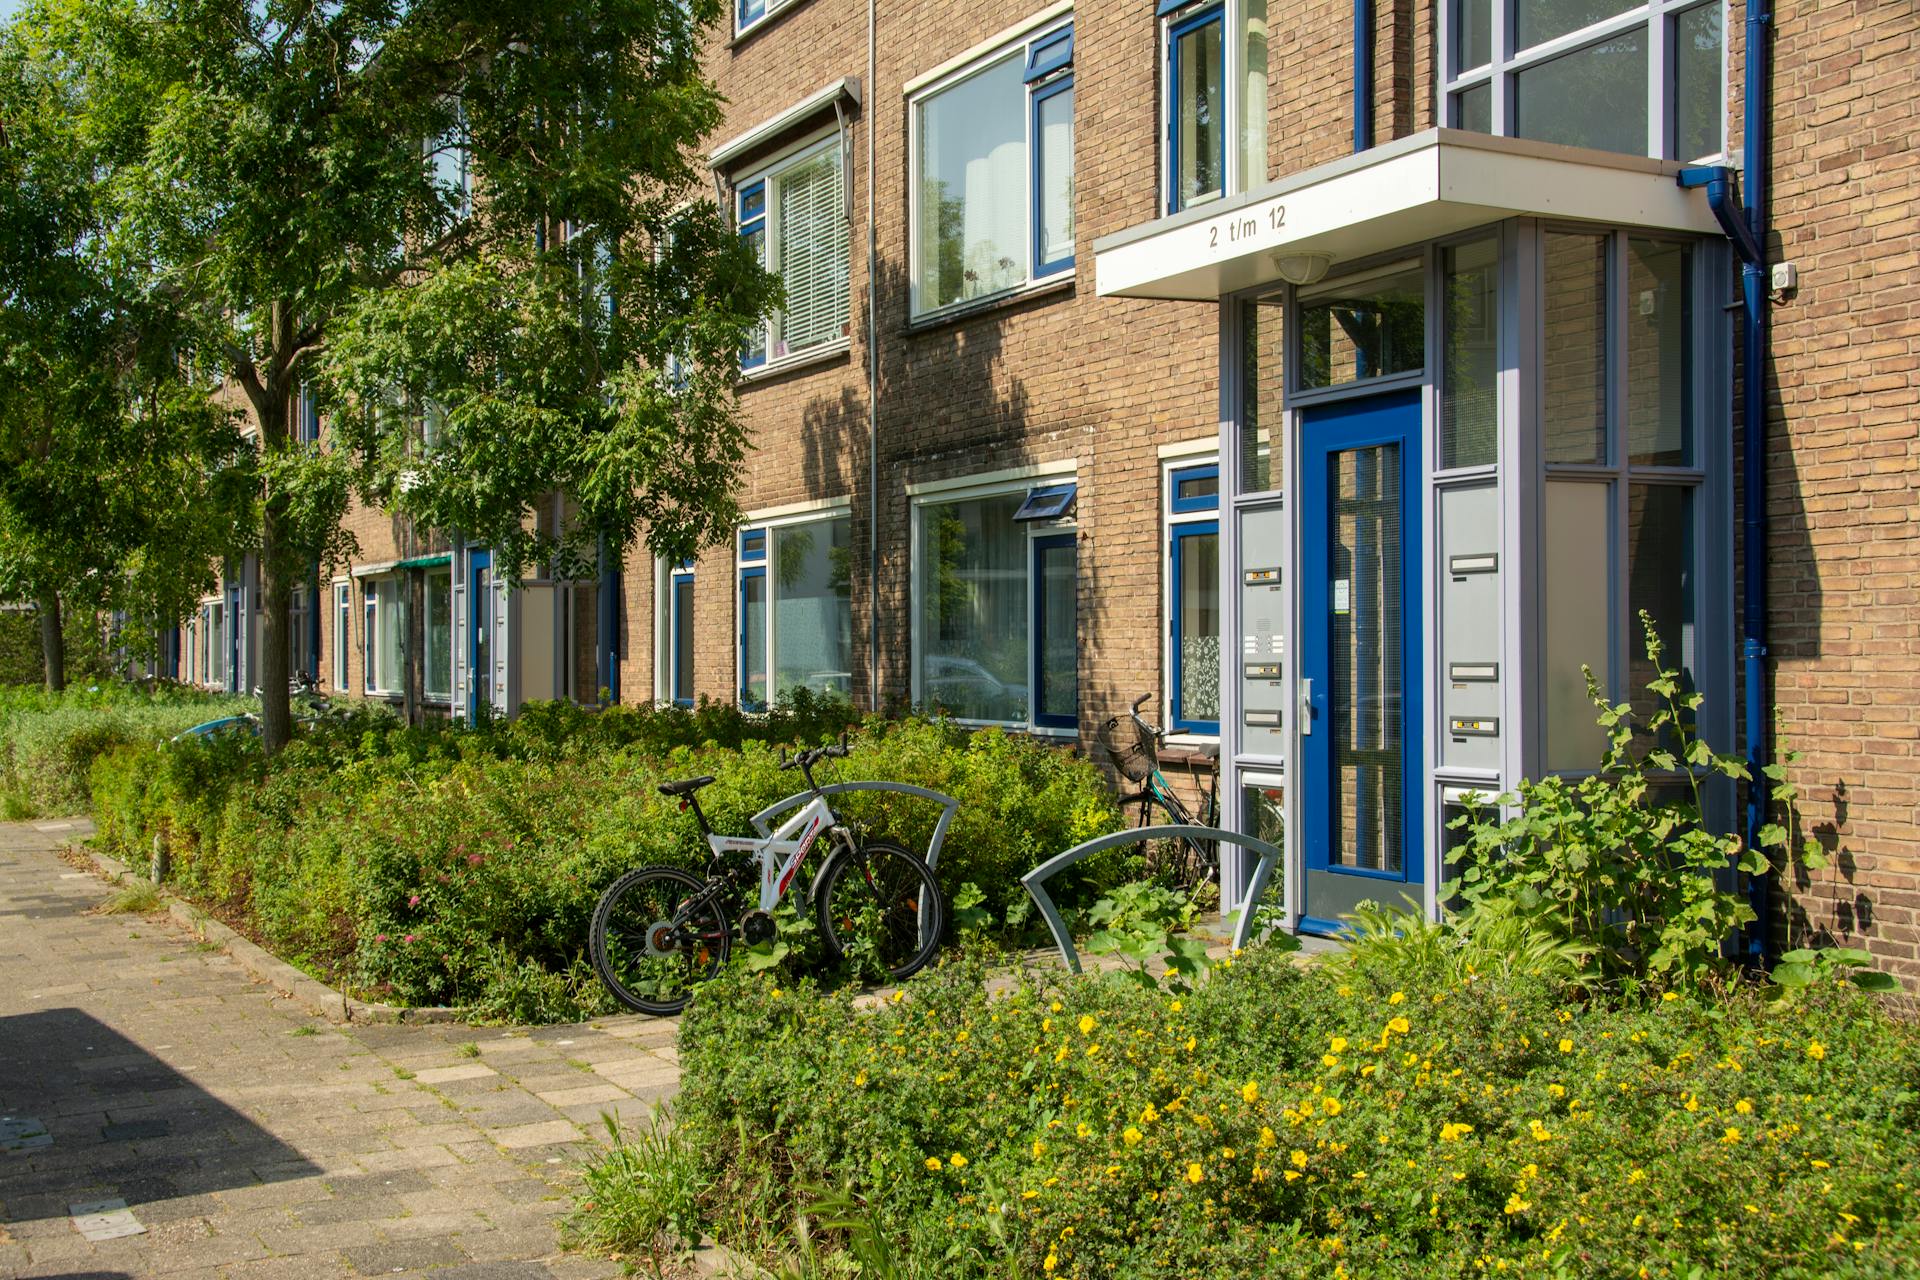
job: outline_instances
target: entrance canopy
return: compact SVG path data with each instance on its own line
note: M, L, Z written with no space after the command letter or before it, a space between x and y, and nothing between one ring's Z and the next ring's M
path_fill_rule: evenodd
M1711 235L1721 234L1702 190L1682 190L1676 180L1681 164L1450 129L1433 129L1098 240L1095 247L1097 291L1102 296L1212 301L1230 292L1294 278L1320 254L1337 264L1514 216L1544 217Z

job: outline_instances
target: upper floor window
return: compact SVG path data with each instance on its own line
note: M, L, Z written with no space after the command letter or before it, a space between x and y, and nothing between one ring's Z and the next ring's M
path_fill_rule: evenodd
M782 11L799 0L735 0L735 34L742 34L759 24L767 18Z
M1172 213L1259 185L1267 179L1267 0L1159 0L1163 55L1162 73L1165 115L1163 167L1165 212Z
M449 214L454 221L464 219L469 211L471 192L471 181L469 149L464 111L456 107L454 120L446 132L424 143L423 152L429 181L445 203Z
M1445 13L1451 27L1445 42L1450 125L1458 128L1666 159L1693 160L1719 155L1725 148L1724 0L1450 0Z
M1073 93L1073 27L1070 20L1043 27L934 82L911 99L914 189L912 219L914 273L912 311L917 316L984 297L1010 292L1072 268L1074 258Z
M735 218L740 236L760 258L764 266L781 277L787 290L784 307L772 314L742 354L742 368L751 369L813 351L848 338L849 291L848 268L850 228L847 220L840 139L838 131L756 172L735 185Z

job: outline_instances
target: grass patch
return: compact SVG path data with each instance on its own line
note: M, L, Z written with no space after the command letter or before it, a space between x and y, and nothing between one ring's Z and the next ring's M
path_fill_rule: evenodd
M112 895L94 909L97 914L125 914L148 915L165 910L165 901L158 886L147 880L137 877L127 877Z
M618 1254L658 1275L672 1262L697 1248L704 1231L702 1201L712 1181L704 1162L678 1131L653 1122L645 1128L623 1133L613 1116L602 1113L610 1141L607 1151L581 1169L582 1187L575 1210L565 1222L565 1235L571 1246Z
M464 1042L456 1046L456 1052L461 1056L468 1058L478 1058L481 1052L476 1042Z

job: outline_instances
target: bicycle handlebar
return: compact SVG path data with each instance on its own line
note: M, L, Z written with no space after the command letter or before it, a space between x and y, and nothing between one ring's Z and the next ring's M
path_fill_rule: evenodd
M1139 714L1141 707L1152 699L1153 694L1151 692L1142 695L1132 703L1131 712L1137 717Z

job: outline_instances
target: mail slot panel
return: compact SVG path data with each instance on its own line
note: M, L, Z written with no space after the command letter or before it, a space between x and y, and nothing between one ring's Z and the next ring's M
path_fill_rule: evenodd
M1289 695L1285 667L1285 629L1287 601L1281 566L1284 562L1286 515L1280 508L1255 508L1239 513L1239 556L1241 640L1240 663L1241 749L1248 753L1278 757L1284 755Z
M1444 490L1438 494L1441 540L1439 594L1442 682L1439 699L1443 730L1438 752L1442 765L1458 768L1499 769L1502 762L1499 726L1502 707L1503 643L1498 488L1485 485Z

